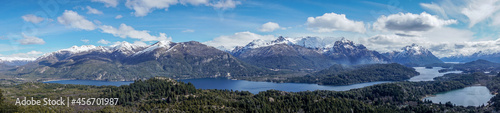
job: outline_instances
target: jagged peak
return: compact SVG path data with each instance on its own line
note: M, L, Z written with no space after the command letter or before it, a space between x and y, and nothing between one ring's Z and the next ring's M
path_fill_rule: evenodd
M165 47L169 47L171 43L172 45L172 42L171 41L163 40L161 41L159 41L155 43L152 45L151 46Z
M416 55L427 54L431 52L425 48L414 43L413 44L406 46L401 49L402 50L401 54L407 54Z
M281 36L280 36L275 40L271 41L271 43L278 43L286 41L289 41L287 39Z
M71 47L66 49L62 49L57 52L59 52L66 51L72 53L76 53L88 51L99 48L102 48L102 46L89 45L85 45L77 46L75 45Z
M112 49L116 51L117 50L125 51L130 50L132 51L140 47L144 47L143 46L132 44L128 42L124 41L120 42L117 42L110 46L110 49Z
M343 37L340 39L342 40L336 41L334 46L338 46L348 44L349 45L353 45L354 47L354 42Z
M159 48L171 48L171 44L174 42L168 41L162 40L164 41L159 41L150 46L145 49L134 54L134 55L138 55L144 53L150 52L155 50Z
M343 37L342 36L341 40L335 42L335 43L332 49L338 48L341 47L339 48L352 49L366 49L366 47L360 44L357 44L357 46L354 42Z
M287 38L285 38L281 36L280 36L275 40L273 40L269 42L270 41L261 40L263 39L258 39L254 40L246 45L244 48L256 48L270 46L278 44L292 44L292 42Z
M340 41L343 43L352 43L354 42L347 39L344 37L342 37Z
M38 58L36 59L44 58L54 54L63 53L76 54L78 53L91 51L95 50L104 51L108 51L108 48L101 46L89 45L85 45L77 46L75 45L69 48L59 50L54 52L48 53L45 54Z

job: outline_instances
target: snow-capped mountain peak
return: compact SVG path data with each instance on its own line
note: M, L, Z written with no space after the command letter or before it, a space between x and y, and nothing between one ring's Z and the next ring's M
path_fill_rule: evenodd
M309 48L329 48L333 46L332 40L331 42L330 40L326 41L325 39L317 37L304 37L306 38L301 38L296 41L295 40L295 44L301 46Z
M293 42L288 39L281 36L280 35L277 39L269 42L270 41L265 41L260 39L254 40L248 44L244 47L242 48L256 48L270 46L278 44L293 44L291 43Z
M170 48L172 43L174 42L168 41L159 41L154 44L148 47L147 48L136 53L133 55L138 55L144 53L150 52L155 50L159 48Z
M122 52L122 53L127 55L135 53L135 52L140 50L141 49L146 47L144 46L142 46L129 43L125 41L121 42L118 42L110 46L110 49L113 51L117 51Z
M412 45L408 46L402 48L402 52L401 53L405 54L418 55L425 54L429 52L429 51L421 46L418 45L414 43Z
M73 53L85 52L86 51L92 50L97 48L97 46L92 45L88 45L76 46L76 45L69 48L60 50L58 51L65 51Z
M342 46L347 45L354 46L354 42L347 39L343 37L342 38L340 41L336 41L334 46Z
M121 42L118 42L110 46L111 47L115 49L126 50L131 50L135 48L137 46L135 45L134 45L125 41Z

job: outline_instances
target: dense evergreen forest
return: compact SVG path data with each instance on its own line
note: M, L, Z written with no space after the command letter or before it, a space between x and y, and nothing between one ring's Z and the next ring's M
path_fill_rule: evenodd
M27 83L11 86L1 86L3 95L1 105L3 112L31 112L35 111L42 112L74 112L78 111L87 112L93 111L102 112L482 112L498 110L500 101L500 97L496 96L492 99L491 106L489 105L478 107L468 107L456 106L451 103L434 104L429 101L421 101L423 97L445 91L455 90L476 84L485 84L491 91L496 92L500 86L500 77L494 76L489 76L482 73L474 73L470 74L448 74L444 76L436 78L435 81L419 82L398 82L381 84L347 91L325 91L323 90L299 92L295 93L273 90L264 91L257 94L253 94L247 91L215 90L206 90L196 89L192 84L180 82L167 78L157 77L146 80L138 80L131 84L118 87L112 86L100 86L69 85L38 83ZM115 106L79 106L69 107L47 106L13 106L14 98L25 96L38 98L59 96L78 97L106 97L119 98L119 103Z
M330 67L330 68L301 77L294 77L283 81L286 82L313 83L319 84L330 85L346 85L358 83L380 81L400 81L409 79L414 76L418 75L419 73L415 71L415 69L401 65L396 63L390 64L373 64L354 66L345 66L337 64Z

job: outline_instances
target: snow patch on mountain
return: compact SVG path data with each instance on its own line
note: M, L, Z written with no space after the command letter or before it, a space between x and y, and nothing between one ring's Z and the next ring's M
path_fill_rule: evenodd
M137 55L150 52L155 50L159 48L168 48L172 47L170 45L173 43L169 41L160 41L150 46L145 49L134 54L135 55Z
M264 47L270 46L278 44L292 44L294 43L287 38L285 38L281 36L279 37L278 38L278 39L271 41L270 42L259 39L255 40L251 42L242 48L246 49L250 49Z

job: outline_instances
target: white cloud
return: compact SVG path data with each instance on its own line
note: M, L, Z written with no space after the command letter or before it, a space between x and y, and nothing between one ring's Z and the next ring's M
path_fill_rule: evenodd
M223 10L235 8L236 6L241 4L241 2L240 1L230 0L213 0L213 2L210 2L210 0L128 0L125 4L126 7L135 11L135 12L131 13L137 17L147 16L145 15L147 15L155 10L160 9L167 11L170 6L179 4L186 5L190 4L196 6L202 5L209 6L210 6L216 9L220 9Z
M437 28L433 30L426 32L421 33L421 36L426 38L428 40L436 42L461 42L470 41L474 40L474 32L473 32L469 30L459 29L448 27L443 27L441 28Z
M238 5L242 3L240 1L228 0L220 0L216 2L209 5L217 9L221 9L223 10L235 8Z
M118 15L114 18L116 19L120 19L124 17L122 15Z
M42 22L44 19L44 18L36 16L32 14L28 14L23 16L22 15L22 19L25 21L37 24L38 23Z
M428 49L435 55L439 57L444 57L456 55L469 55L479 51L487 51L491 52L497 50L495 51L500 51L500 46L494 44L500 44L500 41L474 41L473 37L474 33L468 30L459 29L444 27L440 28L426 32L424 32L417 36L408 36L391 34L387 35L377 35L372 37L359 39L360 43L363 44L369 48L382 52L399 51L403 47L415 43L424 47Z
M94 23L98 25L101 25L103 23L98 20L93 20Z
M147 46L149 44L144 43L146 42L140 41L134 41L133 45L134 43L134 45L143 46Z
M182 31L182 32L187 33L191 33L196 31L191 29L187 29Z
M498 13L492 17L492 21L491 25L500 25L500 13Z
M68 25L74 28L76 28L86 30L92 30L96 29L96 25L90 21L85 19L84 17L73 11L69 10L65 10L62 16L60 16L57 18L59 23L60 23L64 25Z
M419 43L424 43L427 41L419 37L408 37L391 34L392 35L377 35L372 37L366 38L361 38L359 39L360 43L366 46L370 49L376 50L376 51L384 53L385 52L397 51L401 49L403 47L407 45L411 45L413 43Z
M264 32L271 32L282 27L279 26L279 24L272 22L268 22L264 24L259 28L259 31Z
M378 30L402 31L404 32L419 31L428 31L434 28L438 28L444 26L457 23L457 21L455 20L443 20L436 17L425 12L420 13L422 14L402 13L394 14L387 16L383 15L377 19L377 20L373 25L374 28Z
M33 59L38 58L39 56L43 55L43 52L37 51L32 50L34 51L30 51L26 53L17 53L9 55L7 55L3 58L11 58L20 59L18 58Z
M119 0L90 0L93 2L99 2L104 3L106 7L115 7L119 4L118 1Z
M136 12L131 13L133 14L137 17L146 16L147 14L152 12L153 10L160 9L168 10L169 7L178 3L178 1L176 0L127 0L126 4L125 4L127 8L132 9Z
M210 41L204 42L204 44L215 47L228 50L232 50L234 47L239 46L244 46L250 42L258 39L270 41L268 40L273 40L276 38L272 35L261 35L253 33L247 31L245 32L239 32L229 36L222 36L215 38L214 39Z
M461 12L466 16L469 18L470 24L469 22L469 27L473 27L476 24L490 17L496 12L500 9L500 7L498 3L498 0L470 0L468 4L465 8L463 8Z
M343 14L338 14L331 12L333 13L325 13L324 15L316 17L308 17L307 22L307 26L316 32L325 32L342 31L346 31L363 33L366 31L364 23L360 21L355 21L347 19L345 15Z
M435 13L436 13L442 17L444 18L448 18L448 17L444 9L437 4L433 3L429 4L425 3L420 3L420 6L427 10L432 11Z
M87 14L103 14L103 12L93 8L89 6L87 6L86 9L88 10Z
M426 4L425 3L421 4L422 7L427 10L438 14L445 18L448 17L457 19L462 22L467 23L469 24L468 28L472 27L478 23L491 19L494 24L496 20L497 21L500 21L500 20L494 19L493 16L499 12L500 8L500 1L498 0L440 0L440 1L436 3ZM441 12L445 12L443 13L447 16L443 16ZM485 21L488 22L490 21Z
M23 33L22 32L23 39L18 40L19 43L23 45L39 44L45 44L45 41L43 39L33 36L28 36Z
M127 38L127 37L135 39L139 39L142 41L156 41L167 40L171 40L171 38L166 36L166 34L164 33L159 33L159 35L157 36L153 36L149 34L149 31L145 30L140 31L136 30L132 27L122 23L118 29L115 28L111 26L105 25L101 26L100 29L101 29L103 33L108 33L113 35L114 36L123 38Z
M81 39L82 42L87 43L91 40L85 39Z
M112 42L102 39L97 42L97 43L104 44L108 44Z
M179 0L180 3L184 5L191 4L196 6L201 5L207 5L209 2L209 0Z

